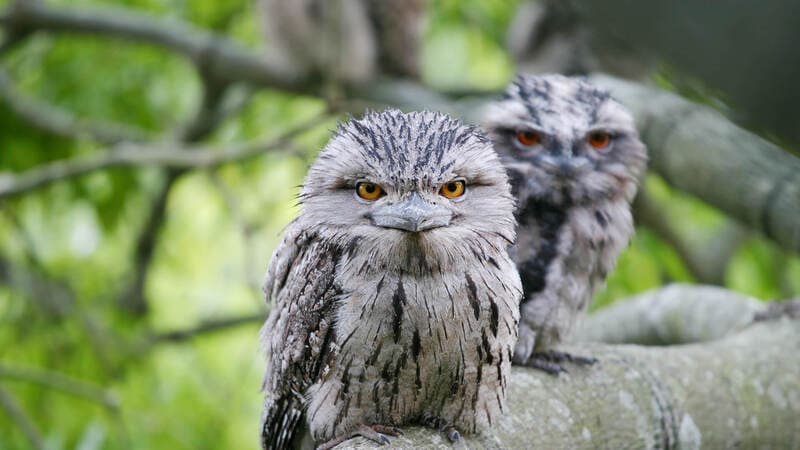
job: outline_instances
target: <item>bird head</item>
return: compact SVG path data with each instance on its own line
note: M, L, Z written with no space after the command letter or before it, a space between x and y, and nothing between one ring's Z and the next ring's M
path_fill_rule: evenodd
M303 219L324 228L328 232L373 255L380 264L413 270L413 266L436 266L440 268L487 244L503 250L514 238L513 201L504 169L488 138L479 130L441 113L427 112L403 113L397 109L380 112L368 112L361 120L352 119L340 125L307 174L300 195Z
M645 146L640 140L632 117L624 107L613 99L607 91L596 87L579 78L556 75L520 75L512 82L501 99L491 104L485 111L483 124L508 170L514 192L521 205L530 199L559 205L586 204L600 200L621 197L631 201L635 193L638 180L645 168L647 158Z

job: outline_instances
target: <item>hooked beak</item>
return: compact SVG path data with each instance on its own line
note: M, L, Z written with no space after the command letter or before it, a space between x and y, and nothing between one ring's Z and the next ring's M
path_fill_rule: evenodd
M410 197L400 203L378 207L370 214L373 225L386 228L390 228L413 232L419 232L449 225L453 213L447 208L427 202L414 191Z
M539 163L562 178L569 178L579 173L588 167L590 163L586 158L578 158L556 157L548 155L542 155L537 158Z

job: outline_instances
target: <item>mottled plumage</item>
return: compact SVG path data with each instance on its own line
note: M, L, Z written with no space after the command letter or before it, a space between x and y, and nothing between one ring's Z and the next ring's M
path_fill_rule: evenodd
M511 252L522 278L524 292L518 341L515 348L514 363L531 365L552 372L563 370L558 363L569 356L552 350L554 346L569 336L580 315L615 264L618 255L634 233L630 205L646 165L646 148L639 138L631 115L605 91L580 79L554 75L540 76L519 76L508 88L503 98L489 106L484 116L484 123L509 174L513 193L517 198L518 242Z
M356 433L381 440L374 432L415 423L475 433L493 423L501 412L517 330L521 283L506 249L514 240L513 200L504 170L488 139L480 131L439 113L403 113L391 109L342 124L307 173L300 195L302 211L286 230L268 269L265 291L273 305L264 330L264 340L271 356L264 384L266 391L262 433L264 448L286 448L308 429L317 444ZM455 199L444 196L444 189L453 181L465 181L466 191ZM357 196L359 182L371 185L370 195L381 191L385 194L372 201Z

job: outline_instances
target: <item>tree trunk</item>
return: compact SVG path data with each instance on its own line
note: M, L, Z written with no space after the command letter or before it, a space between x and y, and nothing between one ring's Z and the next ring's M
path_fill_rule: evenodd
M509 389L507 412L488 435L463 438L468 448L529 448L552 449L570 448L603 449L641 448L654 449L723 449L727 448L800 449L800 322L786 319L776 321L757 323L740 332L713 342L669 347L646 347L631 345L582 344L571 348L574 353L595 356L601 361L590 368L570 367L570 373L556 377L525 368L514 368ZM429 429L414 427L405 429L405 435L391 440L394 448L450 448L442 434ZM346 442L341 446L362 448L372 445L360 438Z

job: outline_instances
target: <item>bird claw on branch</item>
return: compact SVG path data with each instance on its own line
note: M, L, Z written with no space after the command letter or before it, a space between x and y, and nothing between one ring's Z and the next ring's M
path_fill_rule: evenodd
M336 437L328 441L317 447L317 450L329 450L348 440L359 436L374 442L380 445L390 444L391 442L387 435L395 437L403 435L403 431L398 428L376 424L370 426L366 425L362 425L354 431Z

